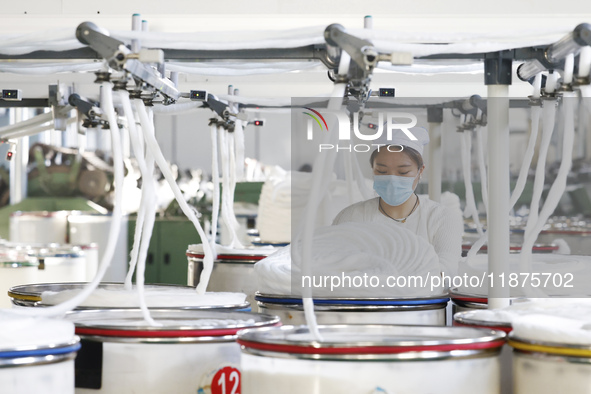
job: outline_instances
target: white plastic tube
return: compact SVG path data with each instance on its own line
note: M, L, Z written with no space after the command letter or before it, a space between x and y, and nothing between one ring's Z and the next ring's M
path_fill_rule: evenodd
M108 83L102 84L101 107L106 115L110 125L112 147L115 190L114 204L111 224L110 224L108 241L96 275L91 283L90 283L79 293L71 299L55 306L43 308L26 308L10 309L9 311L16 314L49 317L59 317L79 306L97 287L101 281L110 265L119 236L121 225L124 169L121 142L119 130L117 126L117 120L114 109L112 94L112 84Z
M585 45L581 50L579 54L579 59L578 76L582 78L589 77L591 70L591 47Z
M29 119L11 125L5 126L0 128L0 138L14 138L11 136L18 132L29 129L33 127L39 126L49 122L53 121L53 116L52 112L47 112Z
M565 57L565 63L563 76L563 80L564 84L571 84L573 80L574 60L574 54L572 53Z
M153 122L150 121L146 108L143 102L139 100L135 100L136 108L142 123L142 130L147 148L154 157L156 163L161 170L165 178L169 184L182 211L193 224L202 240L207 240L207 236L198 220L198 212L187 204L181 191L177 184L167 163L159 147L154 135L154 131ZM200 294L204 294L207 287L213 266L213 253L208 242L203 242L204 254L204 267L201 274L199 283L195 290Z
M55 130L55 125L53 121L46 123L39 126L31 126L27 128L21 128L17 131L7 133L2 136L2 139L16 139L24 137L31 136L47 131Z
M547 77L546 82L545 91L548 93L552 93L556 91L559 75L555 72L553 73L549 73Z
M541 87L542 77L542 73L539 73L535 76L533 86L534 90L532 96L533 99L539 99L541 96Z
M500 274L509 274L509 202L510 196L508 147L509 143L509 106L508 85L489 85L487 106L488 122L489 194L488 231L489 237L488 260L488 272L498 279ZM494 309L501 308L509 305L510 292L508 287L500 287L497 280L494 286L489 286L489 308Z

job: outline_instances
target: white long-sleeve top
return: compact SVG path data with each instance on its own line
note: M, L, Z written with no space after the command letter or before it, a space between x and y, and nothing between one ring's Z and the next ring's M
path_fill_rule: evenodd
M451 210L421 194L419 198L420 203L416 209L407 219L405 223L395 221L381 213L379 209L379 197L374 198L354 204L341 211L333 221L334 226L346 222L375 222L388 223L393 226L402 226L427 240L432 246L439 257L442 272L449 276L457 274L459 261L461 257L461 250L463 230L463 224L462 217L456 214Z

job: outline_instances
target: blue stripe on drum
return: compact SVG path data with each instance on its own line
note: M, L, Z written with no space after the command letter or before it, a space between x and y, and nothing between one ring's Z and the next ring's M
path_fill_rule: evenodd
M58 355L70 353L78 351L81 347L81 343L76 343L76 344L68 346L56 348L48 348L31 350L21 351L12 351L0 352L0 358L11 358L34 357L41 356Z
M403 300L338 300L318 299L314 299L314 304L321 305L380 305L393 306L416 305L427 305L447 303L451 298L436 298L434 299L425 299ZM303 304L302 299L296 298L276 298L259 296L255 296L255 300L268 303L283 304Z

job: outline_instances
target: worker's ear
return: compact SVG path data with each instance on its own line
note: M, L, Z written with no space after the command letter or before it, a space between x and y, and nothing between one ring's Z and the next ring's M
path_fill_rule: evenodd
M421 165L423 166L419 169L419 180L421 179L423 172L425 168L425 165Z

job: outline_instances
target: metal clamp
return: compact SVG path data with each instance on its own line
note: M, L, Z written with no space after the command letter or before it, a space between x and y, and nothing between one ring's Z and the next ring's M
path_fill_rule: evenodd
M356 97L360 102L364 103L368 100L370 92L369 86L371 79L371 75L380 58L380 54L370 41L356 37L347 33L342 25L338 24L331 24L325 30L324 35L327 45L340 48L349 54L353 62L350 65L347 75L335 75L335 83L341 83L346 82L349 84L348 89L349 93Z
M82 126L86 128L93 128L103 124L105 121L101 119L102 112L96 103L90 100L83 98L79 94L74 93L69 96L68 100L69 104L76 108L79 112L85 116Z
M160 50L134 54L125 46L123 42L109 36L108 32L100 28L92 22L84 22L77 27L76 34L77 39L82 43L87 45L105 59L110 67L116 70L129 72L133 77L145 83L155 90L164 95L168 102L177 100L180 96L180 92L178 90L170 80L166 78L153 68L141 62L140 59L147 60L151 62L158 60L163 60L163 54Z

